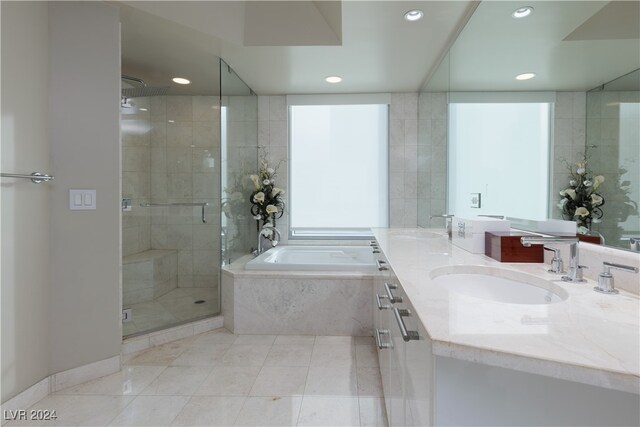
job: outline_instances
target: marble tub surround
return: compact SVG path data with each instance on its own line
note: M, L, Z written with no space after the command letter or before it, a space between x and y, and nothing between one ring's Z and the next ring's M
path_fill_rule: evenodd
M431 230L405 230L401 236L415 235L413 239L399 236L389 229L376 229L375 235L384 254L393 268L419 318L433 342L433 354L598 386L640 395L640 352L639 320L640 308L638 296L623 290L616 296L600 294L591 290L597 283L590 279L585 283L577 284L561 282L558 276L548 272L546 264L523 264L501 263L483 255L475 255L451 245L443 231L440 238L433 238ZM550 282L566 291L568 295L566 301L545 305L506 304L461 295L432 283L431 272L441 266L466 265L497 268L527 273ZM581 261L590 260L588 254Z
M371 300L373 277L371 273L356 272L292 271L269 271L245 270L244 265L253 257L247 256L222 269L222 311L225 321L225 327L237 333L264 334L295 334L371 336L373 315Z
M373 338L369 337L294 335L290 336L262 335L234 335L222 328L127 355L120 372L61 390L33 405L32 409L57 409L59 418L55 423L48 422L41 425L214 426L263 426L267 425L290 426L387 426ZM17 421L7 425L34 425L32 421Z

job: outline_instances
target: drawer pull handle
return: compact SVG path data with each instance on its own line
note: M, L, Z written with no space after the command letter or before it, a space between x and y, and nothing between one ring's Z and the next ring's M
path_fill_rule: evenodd
M390 303L394 304L396 303L400 303L403 301L402 297L397 297L392 294L391 290L393 289L397 289L397 285L390 284L388 283L384 283L384 287L388 298Z
M386 264L386 261L378 260L376 260L376 264L379 271L389 270L387 269L389 268L385 265L383 264Z
M387 295L382 295L376 294L376 298L377 308L380 310L388 309L391 308L390 305L384 304L382 304L381 299L385 298L389 298L388 297Z
M378 349L383 349L392 347L390 343L384 343L382 340L381 335L384 334L389 334L389 330L380 329L376 329L375 332L375 339Z
M417 331L407 331L406 326L402 317L410 316L410 312L406 309L402 309L394 308L394 315L398 324L403 340L406 342L413 340L419 340L419 335Z

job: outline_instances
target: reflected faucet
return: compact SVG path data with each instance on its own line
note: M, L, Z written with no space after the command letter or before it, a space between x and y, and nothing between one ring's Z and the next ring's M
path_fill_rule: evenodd
M553 237L532 236L530 237L521 237L521 244L526 247L529 247L533 244L560 243L570 244L570 260L567 275L562 277L562 281L573 282L584 282L583 275L583 269L588 267L579 264L579 257L578 246L579 238L571 236L561 237L563 236Z
M275 233L277 237L271 240L272 248L278 245L281 238L281 233L276 227L269 223L268 223L263 226L261 231L258 235L258 246L253 255L258 256L264 252L264 249L262 243L264 234L263 232L267 231L267 235Z

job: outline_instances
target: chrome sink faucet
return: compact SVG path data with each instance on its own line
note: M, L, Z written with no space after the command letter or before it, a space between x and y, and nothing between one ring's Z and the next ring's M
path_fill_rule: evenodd
M560 236L554 237L530 236L532 237L521 237L522 246L529 247L533 244L562 243L570 244L570 260L567 275L562 277L562 281L573 282L584 282L583 275L583 270L588 267L579 264L579 259L578 244L579 240L577 237L569 236L564 237Z
M603 264L603 272L599 274L598 281L598 285L594 289L595 291L606 294L617 294L619 291L615 289L614 282L614 278L610 271L612 269L617 269L635 273L639 273L639 269L636 267L613 263L605 261Z
M263 238L263 231L268 230L276 234L276 238L271 239L272 248L278 245L281 238L281 234L279 230L271 224L268 223L263 226L262 231L258 235L258 243L256 251L254 251L254 255L257 256L261 254L265 251L262 244Z
M545 245L543 247L544 250L553 252L553 257L551 261L550 266L549 272L556 273L564 273L563 261L560 254L560 250L555 248L549 247Z

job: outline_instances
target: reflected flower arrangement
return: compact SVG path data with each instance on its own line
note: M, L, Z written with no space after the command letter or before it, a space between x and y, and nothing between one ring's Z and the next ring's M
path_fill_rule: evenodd
M603 196L597 191L605 180L604 176L596 174L588 169L588 161L585 155L583 159L575 163L571 164L564 159L563 162L569 171L569 187L559 192L561 199L557 206L562 210L563 218L567 220L573 220L577 222L577 231L581 234L586 234L590 231L592 223L600 223L604 213L601 208L605 203Z

